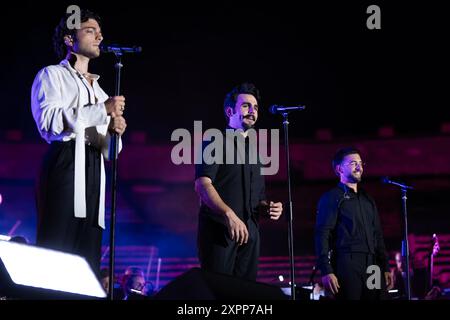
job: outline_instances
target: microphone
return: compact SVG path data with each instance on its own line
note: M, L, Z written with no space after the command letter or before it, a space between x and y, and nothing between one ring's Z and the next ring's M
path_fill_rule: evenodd
M402 183L391 180L390 179L390 178L386 176L381 179L382 183L386 184L390 184L395 185L404 189L414 189L413 187L406 185Z
M286 113L287 112L297 110L304 110L306 107L304 105L294 106L286 106L276 105L272 105L269 110L272 114Z
M100 44L100 48L101 52L106 53L117 53L121 54L126 53L138 53L142 52L142 47L138 46L127 47L114 44L110 44L108 45L104 44Z

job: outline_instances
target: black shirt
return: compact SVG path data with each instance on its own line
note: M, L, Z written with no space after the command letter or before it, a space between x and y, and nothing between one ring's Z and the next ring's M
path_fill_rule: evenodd
M336 254L350 252L370 253L376 256L377 262L384 271L389 271L388 258L386 252L381 226L377 209L374 200L360 187L357 194L350 188L339 182L338 186L323 195L319 201L316 221L315 238L316 253L318 257L318 267L321 271L323 275L333 273L333 269L329 257L329 251L333 250Z
M238 148L237 138L232 138L223 133L223 146L222 163L207 164L202 156L202 164L195 164L195 178L204 177L209 177L212 181L214 187L225 204L229 206L236 214L239 218L245 222L251 217L256 223L257 219L258 208L261 201L266 199L265 194L265 183L264 178L261 174L261 164L258 157L256 156L257 163L253 164L248 160L252 159L250 155L255 156L256 149L254 145L250 146L248 137L243 139L245 142L244 155L242 153L243 150ZM224 222L224 217L214 212L202 202L200 209L200 215L222 223ZM227 143L231 146L229 150L234 150L233 164L226 164ZM203 145L203 150L208 146L211 142L205 142ZM238 157L241 157L241 163L238 163Z

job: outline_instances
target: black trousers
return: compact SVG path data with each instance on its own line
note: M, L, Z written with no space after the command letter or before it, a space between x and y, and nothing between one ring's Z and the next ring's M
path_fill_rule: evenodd
M93 147L87 145L85 150L86 158L85 166L86 174L86 203L87 207L86 218L74 218L74 156L75 144L73 140L68 142L53 142L44 158L37 187L38 224L36 245L75 254L85 257L94 272L99 276L102 238L102 229L98 225L98 219L100 184L100 152Z
M366 253L338 253L335 262L335 271L340 287L336 298L342 300L383 300L387 298L386 287L383 270L380 273L380 281L381 289L369 289L367 285L368 277L374 273L367 273L367 268L371 265L375 265L376 263L374 255Z
M260 238L258 226L252 219L248 219L247 226L249 233L249 238L247 243L240 246L234 241L232 241L228 233L227 227L206 217L199 217L198 236L198 254L202 269L210 271L234 276L248 280L255 281L257 276L260 247Z

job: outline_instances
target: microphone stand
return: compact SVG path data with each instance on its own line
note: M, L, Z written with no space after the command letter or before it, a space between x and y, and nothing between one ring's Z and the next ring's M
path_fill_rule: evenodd
M295 290L295 270L294 253L293 230L293 212L291 184L290 165L289 141L288 128L289 123L288 118L288 112L283 112L282 114L283 118L284 136L285 149L286 157L287 179L288 183L288 217L287 215L288 223L288 244L290 263L290 277L291 295L291 299L294 300L296 295Z
M116 133L114 133L111 138L111 142L110 159L112 158L112 165L111 188L111 203L110 226L110 243L109 280L109 300L114 300L114 270L115 248L115 233L116 211L117 175L117 168L119 145L119 135ZM115 96L120 96L121 70L123 66L121 62L122 54L120 50L114 52L116 58L115 71Z
M408 302L411 300L410 271L409 250L408 238L408 234L407 211L407 188L401 186L401 190L403 221L403 228L404 232L402 244L402 256L405 262L405 268L406 266L405 275L405 288Z
M405 273L404 279L405 281L405 285L406 297L408 301L411 300L410 269L410 259L408 239L408 233L407 210L407 189L413 189L413 187L397 182L389 180L388 178L385 178L385 183L391 184L400 187L401 191L402 206L403 224L403 229L402 252L402 258L406 268Z

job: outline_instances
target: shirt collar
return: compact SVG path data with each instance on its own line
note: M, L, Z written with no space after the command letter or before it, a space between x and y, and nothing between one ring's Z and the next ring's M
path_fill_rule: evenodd
M62 60L59 64L65 67L70 70L70 71L74 73L79 74L79 72L74 68L72 66L68 60L66 59ZM88 73L89 77L95 81L98 81L100 77L100 76L96 74Z
M351 188L345 185L344 183L340 182L339 181L338 186L344 193L351 193L355 194L354 190ZM360 188L358 186L358 192Z
M366 196L366 193L364 189L359 185L358 186L358 191L356 194L355 191L353 189L340 182L339 181L338 186L344 193L346 193L362 195Z

